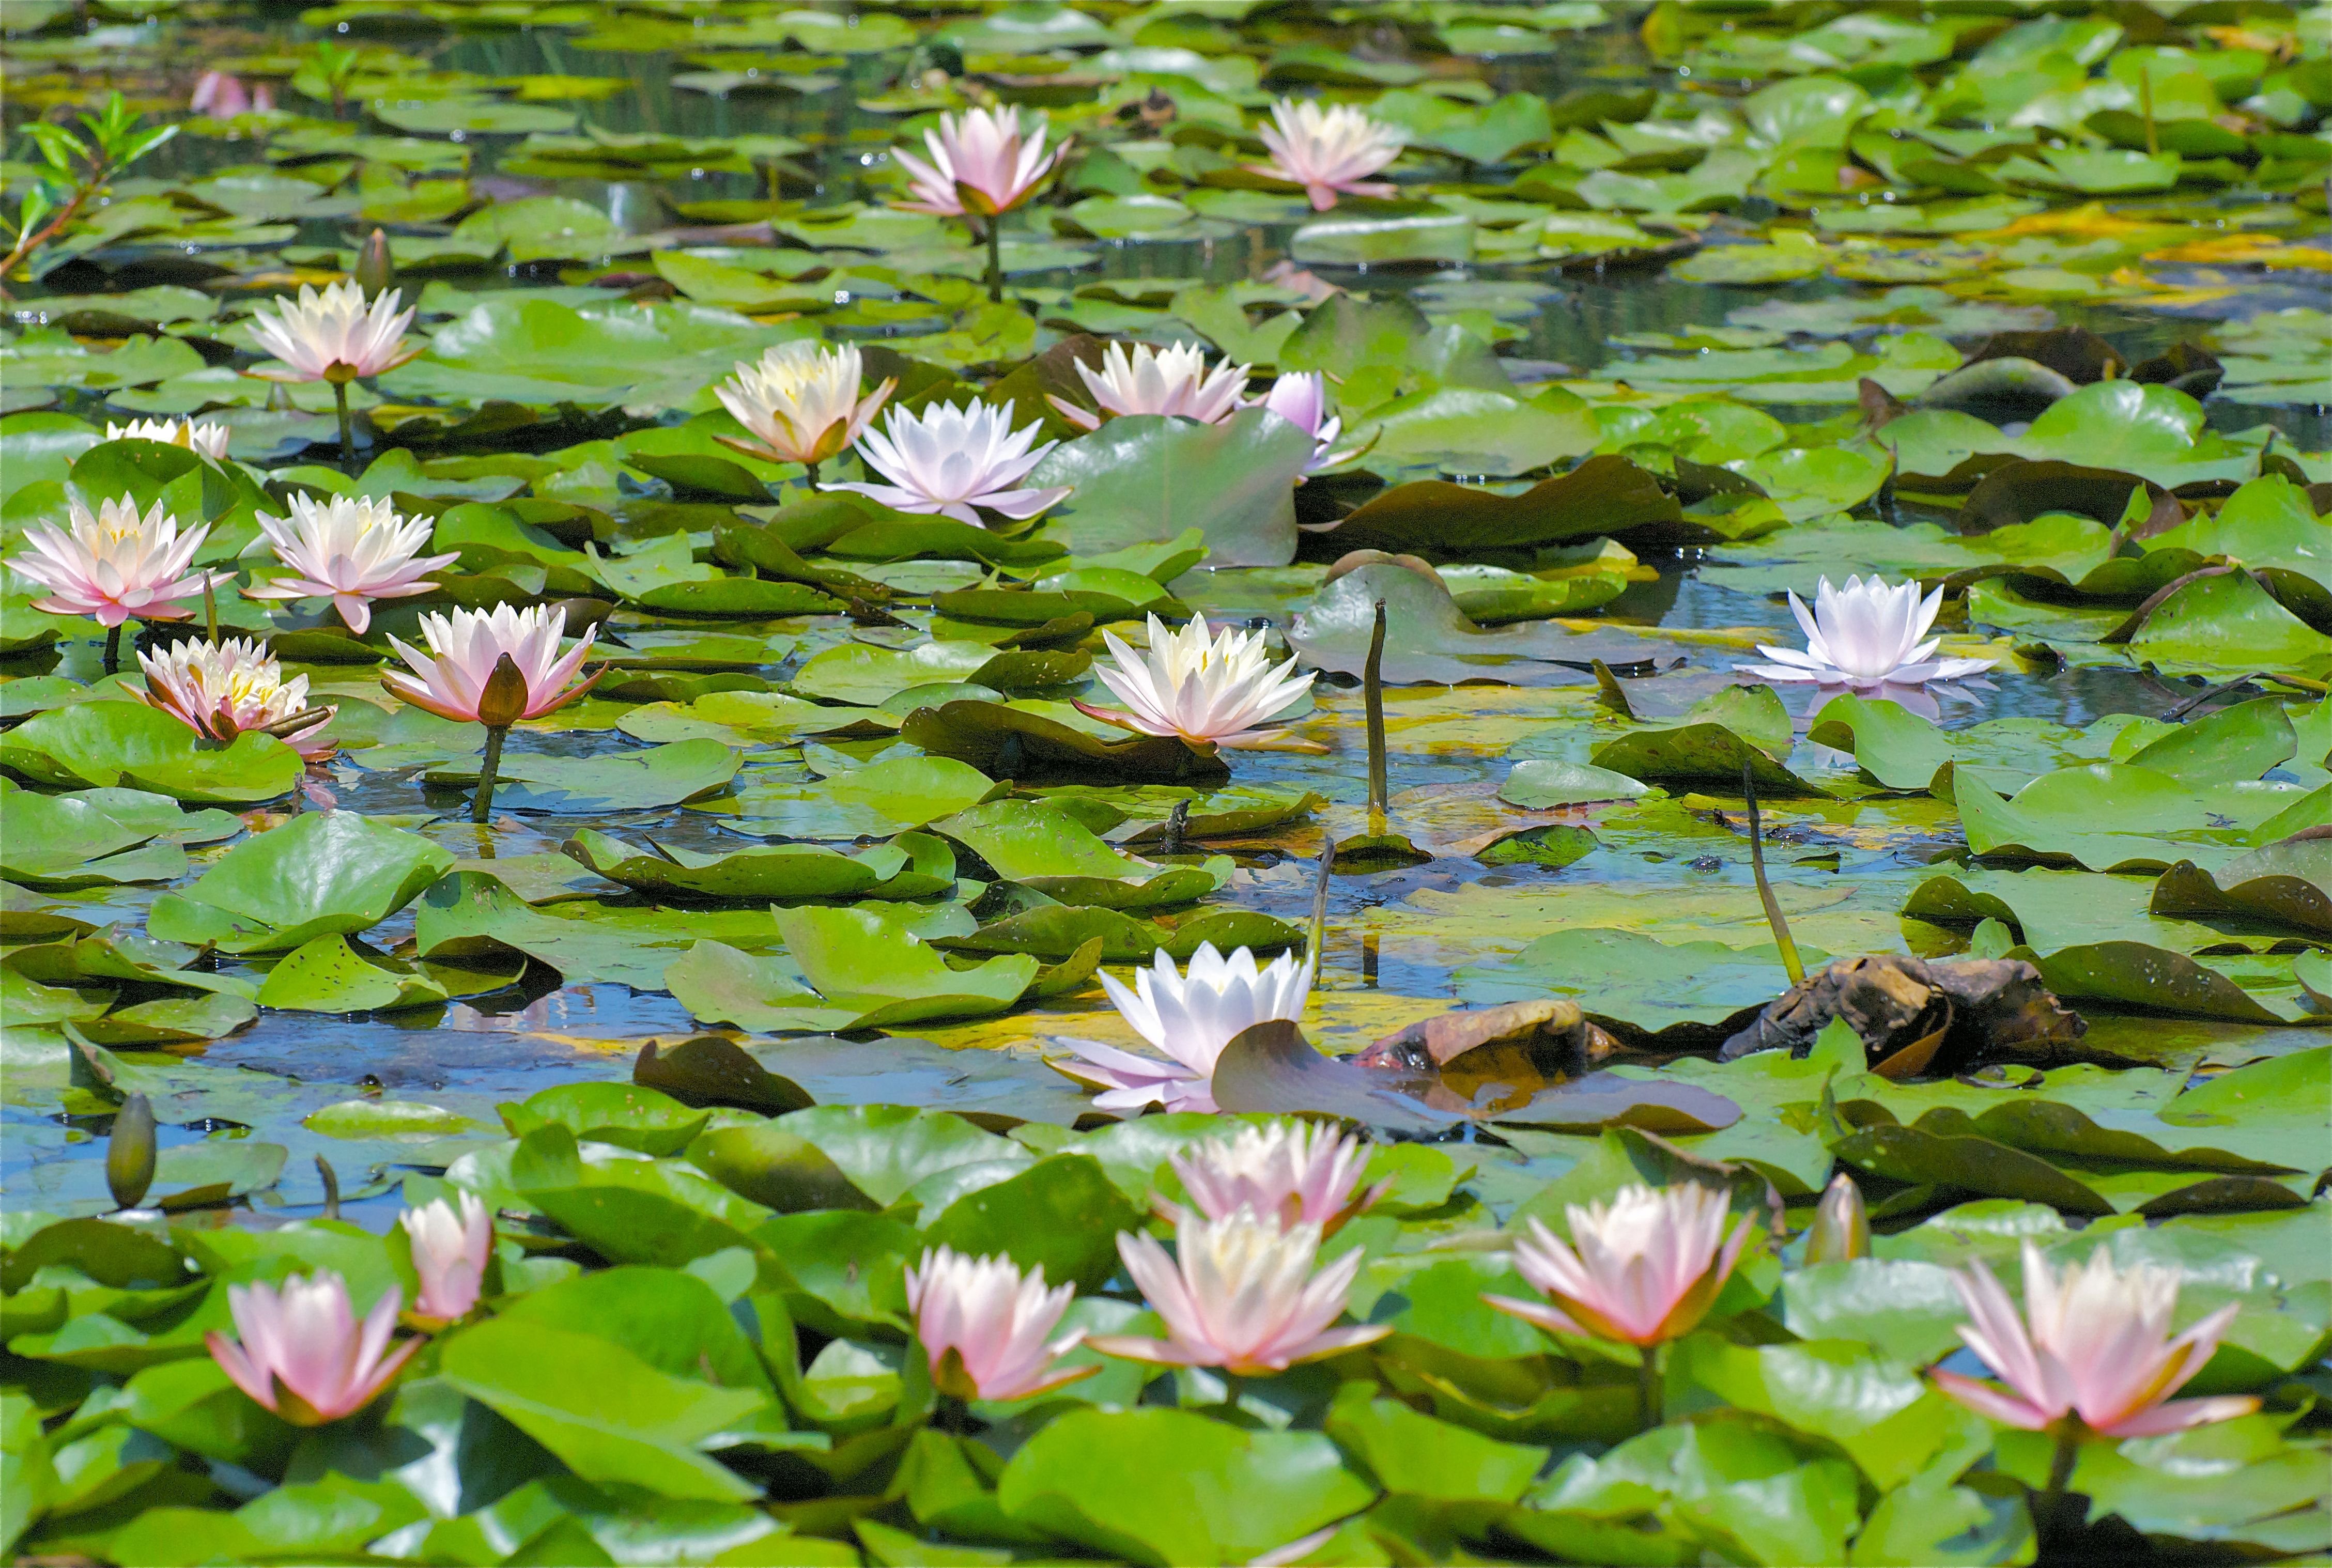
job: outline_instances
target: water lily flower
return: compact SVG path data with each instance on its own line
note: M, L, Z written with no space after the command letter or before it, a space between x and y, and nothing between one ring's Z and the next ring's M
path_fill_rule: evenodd
M275 106L272 84L262 81L247 91L239 78L228 72L215 70L205 72L198 78L188 102L189 112L226 120L248 112L271 112Z
M214 461L224 459L232 434L230 427L221 422L189 419L136 419L124 425L108 421L105 440L139 439L186 447Z
M1706 1315L1749 1238L1752 1224L1746 1216L1726 1235L1727 1199L1720 1190L1688 1182L1663 1188L1635 1185L1623 1189L1606 1202L1566 1209L1574 1246L1567 1246L1534 1217L1515 1249L1515 1266L1525 1280L1553 1303L1486 1296L1492 1305L1555 1333L1597 1337L1649 1348L1688 1334Z
M563 655L559 651L566 620L564 608L536 606L521 610L503 603L485 612L456 608L449 617L433 613L420 617L420 628L431 652L425 655L392 636L389 644L414 673L387 672L380 678L392 694L444 717L483 723L487 728L487 744L473 811L473 822L486 822L503 740L511 724L543 715L579 697L597 683L604 669L577 683L572 680L595 639L597 627L588 628L575 647Z
M414 1311L422 1317L447 1324L467 1315L479 1297L492 1241L492 1217L474 1193L460 1192L458 1205L443 1198L404 1213L399 1219L409 1238L411 1259L421 1283Z
M27 550L8 563L18 572L51 591L32 607L49 614L93 617L108 632L104 665L109 674L118 667L119 628L126 620L167 621L186 618L193 611L182 602L202 593L209 579L208 573L188 570L194 555L210 531L206 523L180 535L177 521L158 499L142 517L134 495L102 502L93 515L78 496L68 494L68 531L43 522L26 529Z
M1149 1236L1122 1231L1116 1238L1122 1260L1150 1305L1166 1323L1167 1340L1136 1336L1095 1336L1089 1342L1105 1353L1162 1364L1219 1367L1236 1375L1266 1375L1379 1340L1391 1333L1390 1324L1332 1327L1343 1315L1364 1254L1352 1249L1314 1272L1322 1229L1307 1222L1286 1228L1243 1209L1221 1219L1187 1219L1177 1228L1177 1257Z
M456 564L458 551L423 558L417 553L430 541L434 524L426 516L401 519L387 498L335 496L320 502L302 491L291 496L289 518L258 512L256 520L277 558L293 574L250 588L245 597L264 601L329 596L348 628L360 636L368 628L371 599L416 596L438 586L424 575Z
M1076 703L1081 712L1104 722L1152 736L1178 736L1197 750L1255 745L1268 738L1257 726L1308 693L1316 675L1291 676L1295 657L1272 666L1263 631L1242 633L1228 626L1213 635L1201 614L1179 631L1170 631L1154 613L1148 617L1149 648L1138 653L1108 630L1102 634L1113 663L1096 667L1095 675L1133 711L1129 712Z
M1303 186L1315 211L1330 210L1342 194L1391 196L1396 188L1388 182L1369 182L1366 177L1392 163L1402 151L1400 131L1350 105L1338 104L1324 109L1317 102L1281 100L1272 107L1274 124L1258 132L1272 159L1268 165L1248 166L1252 172Z
M1286 952L1259 969L1252 950L1242 946L1227 960L1209 943L1202 943L1190 961L1187 975L1177 972L1170 954L1159 949L1152 970L1137 970L1133 989L1103 972L1103 986L1127 1023L1171 1059L1164 1063L1092 1041L1066 1041L1078 1058L1072 1075L1105 1086L1094 1104L1103 1110L1137 1110L1155 1101L1170 1111L1216 1111L1210 1083L1216 1062L1229 1041L1249 1027L1269 1019L1300 1019L1314 980L1314 965L1308 957L1301 966Z
M1098 1366L1059 1368L1058 1360L1083 1341L1082 1330L1047 1342L1076 1294L1073 1284L1047 1291L1041 1266L1024 1275L1005 1255L973 1257L943 1247L924 1252L920 1264L906 1270L907 1299L936 1389L956 1399L1002 1401L1029 1398L1099 1371Z
M1381 1195L1389 1183L1358 1190L1370 1153L1362 1140L1343 1136L1333 1127L1314 1123L1276 1122L1264 1126L1246 1125L1231 1139L1202 1142L1170 1155L1170 1162L1195 1209L1210 1219L1219 1219L1244 1209L1283 1225L1313 1224L1328 1235Z
M2022 1244L2025 1310L2021 1318L2001 1285L1979 1260L1952 1280L1974 1321L1958 1330L1968 1346L2002 1379L2005 1387L1938 1369L1930 1374L1942 1392L1983 1415L2017 1429L2050 1431L2073 1443L2087 1435L2119 1439L2165 1434L2249 1413L2260 1401L2247 1395L2173 1401L2169 1397L2203 1369L2238 1311L2231 1303L2173 1338L2169 1331L2181 1282L2176 1271L2142 1264L2120 1272L2104 1246L2094 1250L2084 1266L2056 1274L2032 1241Z
M803 464L809 471L809 483L816 489L818 465L852 446L896 387L896 378L886 378L873 393L861 397L862 357L855 346L830 349L811 340L798 340L771 347L758 364L738 362L732 378L715 387L715 396L753 438L750 442L722 436L716 438L741 453L769 462Z
M220 645L189 638L153 655L140 651L138 656L147 682L146 701L206 737L228 742L245 731L263 730L272 732L312 761L330 753L335 746L320 737L335 709L311 710L306 675L283 680L278 660L255 641L232 638ZM292 726L285 722L313 712L311 721Z
M1104 416L1145 414L1188 417L1207 425L1219 422L1239 410L1250 366L1222 363L1209 372L1203 351L1192 345L1176 344L1161 350L1147 344L1127 346L1113 342L1105 347L1100 371L1077 361L1075 370L1101 408L1098 414L1054 395L1047 399L1066 419L1086 430L1096 429Z
M384 1389L422 1343L415 1338L389 1351L388 1343L401 1304L401 1291L392 1285L359 1325L354 1316L345 1282L338 1273L320 1271L309 1278L292 1275L279 1290L263 1283L227 1287L230 1309L240 1344L214 1330L205 1335L206 1347L222 1370L252 1399L296 1426L314 1426L336 1420L361 1410Z
M1936 617L1943 598L1940 587L1923 599L1916 580L1891 587L1875 573L1866 580L1850 575L1842 589L1834 589L1825 575L1819 582L1815 608L1811 612L1792 589L1788 601L1809 642L1805 651L1760 645L1759 651L1774 663L1735 665L1736 669L1774 682L1808 683L1866 692L1893 687L1916 688L1932 681L1947 681L1990 669L1996 661L1970 658L1932 659L1940 639L1921 640Z
M1305 431L1314 438L1314 449L1304 470L1307 475L1359 457L1365 446L1336 451L1333 446L1343 430L1341 417L1326 413L1325 377L1316 371L1282 374L1259 404Z
M352 279L329 286L320 294L311 285L302 285L296 299L280 296L275 301L253 311L251 337L281 363L281 368L261 367L249 373L265 378L298 382L327 381L334 389L343 454L353 450L346 384L387 371L419 355L421 347L404 348L404 333L415 319L416 310L397 311L402 291L392 289L378 295L368 308L363 287Z
M1818 1205L1815 1218L1808 1229L1804 1257L1806 1265L1846 1261L1871 1256L1872 1247L1867 1208L1858 1186L1851 1176L1841 1171L1831 1180Z
M858 492L901 512L944 515L969 523L980 524L980 507L1017 521L1032 518L1069 494L1069 487L1041 489L1015 488L1057 443L1030 448L1040 425L1012 429L1013 402L996 406L974 401L962 407L938 403L915 413L894 407L880 429L867 429L857 442L862 461L892 483L851 482L828 487Z
M999 216L1026 203L1068 149L1066 141L1047 152L1047 126L1040 116L1024 135L1016 106L995 109L973 108L960 115L943 114L939 126L923 133L929 163L901 148L893 154L909 177L912 199L898 205L906 209L943 216L981 220L989 253L988 285L991 301L1002 298Z

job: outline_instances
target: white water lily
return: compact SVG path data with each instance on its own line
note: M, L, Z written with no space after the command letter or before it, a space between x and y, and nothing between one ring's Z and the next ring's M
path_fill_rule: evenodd
M1099 1110L1135 1110L1156 1101L1171 1111L1215 1111L1211 1083L1215 1064L1229 1040L1255 1024L1274 1019L1297 1020L1304 1010L1314 976L1314 963L1285 953L1259 968L1251 949L1240 947L1227 959L1209 943L1201 943L1184 973L1178 973L1169 954L1158 950L1152 969L1137 969L1132 989L1104 971L1103 985L1125 1022L1170 1059L1162 1062L1093 1041L1066 1041L1079 1059L1066 1067L1072 1076L1104 1086L1094 1104Z
M139 652L138 658L147 681L146 701L205 737L229 742L242 731L270 727L310 709L307 675L283 680L278 660L254 640L230 639L220 645L188 638L157 653ZM332 713L325 710L309 723L279 737L311 760L331 752L333 744L320 738Z
M1106 346L1099 371L1077 361L1075 369L1101 409L1098 414L1056 396L1047 399L1068 421L1088 430L1096 429L1104 416L1144 414L1187 417L1203 424L1218 423L1239 410L1250 367L1225 362L1209 370L1204 352L1193 345L1179 344L1160 349L1147 344L1125 345L1113 342Z
M750 442L718 436L727 445L764 461L817 465L851 447L895 389L896 378L886 379L873 392L862 397L863 359L855 346L831 349L813 340L798 340L771 347L758 363L738 362L733 377L714 388L717 398L754 439Z
M1922 639L1939 612L1942 588L1922 598L1915 579L1892 588L1876 574L1866 579L1849 575L1843 588L1833 588L1826 576L1821 579L1811 613L1792 590L1788 601L1809 642L1805 651L1761 645L1759 649L1773 664L1735 665L1736 669L1775 682L1805 683L1868 691L1886 686L1916 687L1932 681L1946 681L1990 669L1996 661L1969 658L1932 658L1940 639Z
M1210 631L1202 616L1195 616L1186 627L1171 631L1154 615L1148 617L1149 649L1137 652L1109 631L1103 636L1113 664L1096 666L1095 675L1133 711L1129 712L1077 703L1080 711L1104 722L1153 736L1176 736L1197 747L1252 745L1264 737L1256 727L1305 696L1316 675L1291 676L1295 658L1272 665L1263 632Z
M400 290L386 290L368 308L362 288L352 280L327 287L321 292L303 284L296 298L281 298L253 310L251 330L253 339L282 364L281 368L263 366L249 373L274 380L344 382L382 373L418 355L420 347L404 348L404 333L415 319L415 310L397 311Z
M1069 486L1033 490L1018 487L1056 443L1030 447L1042 426L1012 427L1013 402L998 406L974 401L962 407L939 403L916 412L893 408L880 429L867 429L858 442L861 459L892 483L857 482L834 484L831 489L856 491L901 512L940 514L979 526L980 507L1017 521L1033 517L1069 494Z
M400 518L387 498L336 496L321 502L303 492L292 493L288 518L259 512L256 520L276 557L292 573L246 589L247 598L267 601L329 597L349 630L361 635L369 627L369 600L416 596L436 587L425 574L456 564L458 551L424 558L417 553L431 540L434 524L428 517Z
M1341 195L1391 196L1396 188L1387 182L1369 182L1366 177L1390 165L1400 153L1403 142L1399 130L1347 104L1323 107L1315 102L1281 100L1273 106L1274 126L1263 128L1258 134L1272 157L1269 166L1249 166L1251 171L1303 186L1314 210L1333 209Z
M108 421L105 440L138 439L186 447L215 461L224 459L231 435L229 425L213 421L197 421L190 419L138 419L122 425Z
M1341 418L1327 413L1324 377L1319 372L1283 373L1258 404L1308 433L1314 439L1314 450L1305 465L1306 475L1344 463L1361 454L1364 446L1338 451L1333 446L1343 429Z

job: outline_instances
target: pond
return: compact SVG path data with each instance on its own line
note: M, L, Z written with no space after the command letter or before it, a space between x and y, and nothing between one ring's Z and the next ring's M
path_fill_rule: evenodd
M0 1212L13 1547L124 1561L997 1561L1075 1552L1134 1561L2026 1561L2326 1550L2320 1392L2332 1321L2332 36L2299 7L1395 4L353 0L311 7L11 0L0 374ZM2205 1326L2183 1436L2086 1404L2056 1441L1951 1380L2010 1374L1959 1335L1984 1264L2022 1301L2096 1256L2093 1310ZM336 1409L263 1399L204 1334L264 1340L227 1291L314 1270L411 1305L395 1393ZM1331 1305L1303 1354L1230 1353L1166 1305L1219 1245L1207 1162L1351 1196L1271 1230ZM941 1244L1074 1285L1076 1382L1020 1393L928 1315ZM1677 1263L1707 1298L1631 1338L1537 1249L1696 1235L1731 1211L1749 1248ZM481 1199L495 1235L476 1303L435 1316L414 1209ZM612 1416L573 1404L577 1377L627 1390Z

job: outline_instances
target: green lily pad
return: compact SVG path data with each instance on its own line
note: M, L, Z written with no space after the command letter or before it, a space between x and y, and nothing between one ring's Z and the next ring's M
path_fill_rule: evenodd
M652 842L653 853L639 851L611 837L585 827L562 846L569 855L600 875L643 892L681 897L791 902L811 899L919 898L943 892L954 883L954 860L943 844L926 834L911 834L853 856L810 845L751 846L715 856Z
M374 822L356 812L305 813L238 845L182 893L167 894L155 905L151 924L157 937L214 944L229 952L267 952L294 950L319 937L362 932L405 907L452 866L453 854L418 836Z

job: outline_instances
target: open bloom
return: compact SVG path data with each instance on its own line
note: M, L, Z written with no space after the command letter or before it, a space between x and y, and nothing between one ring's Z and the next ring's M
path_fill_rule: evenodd
M994 215L1020 206L1032 195L1068 147L1066 141L1047 152L1047 126L1040 117L1024 136L1017 107L973 108L960 115L943 114L938 128L924 131L929 163L901 148L893 154L910 177L912 200L898 205L907 209L944 216Z
M264 1284L228 1286L228 1299L239 1344L214 1330L205 1336L208 1350L224 1372L253 1399L294 1425L311 1426L335 1420L359 1410L382 1391L422 1342L413 1339L389 1352L388 1342L401 1303L401 1291L392 1286L359 1324L354 1316L346 1285L339 1274L320 1270L311 1277L288 1276L280 1291Z
M1097 1365L1061 1369L1056 1361L1082 1342L1082 1330L1047 1341L1076 1294L1073 1284L1047 1291L1041 1266L1025 1276L1006 1256L970 1257L944 1247L924 1253L920 1265L906 1270L907 1298L936 1389L961 1400L1011 1401L1031 1397L1098 1371Z
M1229 1140L1212 1140L1192 1145L1169 1157L1192 1204L1208 1219L1219 1219L1244 1209L1286 1227L1311 1223L1329 1234L1381 1194L1381 1186L1355 1193L1369 1157L1366 1144L1322 1123L1276 1122L1265 1126L1247 1125Z
M186 447L212 460L224 459L232 435L230 427L222 423L190 419L138 420L122 425L108 421L105 440L139 439Z
M77 496L68 496L69 531L49 524L35 524L26 531L27 550L8 563L17 571L51 590L32 607L49 614L92 617L109 630L131 618L149 621L183 619L192 612L182 601L201 595L208 574L187 569L209 530L206 523L182 534L159 500L141 517L134 496L125 496L102 502L93 515Z
M1268 166L1249 166L1252 171L1303 186L1315 211L1333 209L1341 194L1391 196L1396 188L1387 182L1369 182L1366 177L1390 165L1400 153L1403 141L1396 129L1349 105L1321 106L1315 102L1281 100L1273 106L1274 125L1258 132L1272 159Z
M276 556L292 573L248 589L247 598L263 600L330 597L349 629L361 635L369 626L369 600L418 595L437 586L424 575L457 563L458 552L422 558L417 554L430 540L434 525L428 517L400 518L387 498L336 496L321 502L303 492L292 494L289 518L258 512L256 520Z
M243 731L271 727L309 710L307 676L283 681L278 661L255 641L232 638L220 645L188 638L154 655L140 651L138 656L147 680L146 701L205 736L228 742ZM307 724L279 736L311 760L329 754L334 746L320 738L332 713L326 710Z
M1070 488L1016 489L1056 443L1030 448L1040 425L1012 429L1013 403L1008 401L999 407L974 401L961 408L947 404L932 405L917 413L893 408L881 429L867 429L857 442L862 461L893 483L886 484L859 482L834 484L831 489L855 491L903 512L941 514L976 526L981 522L977 508L987 508L1016 521L1033 517L1068 495Z
M1094 1104L1102 1110L1133 1110L1158 1101L1169 1111L1216 1111L1210 1083L1216 1062L1228 1042L1248 1028L1266 1020L1300 1018L1315 973L1309 958L1300 966L1285 952L1259 970L1251 949L1241 947L1227 960L1209 943L1201 943L1183 975L1162 949L1155 953L1153 970L1136 970L1136 985L1130 989L1104 972L1101 977L1106 992L1128 1024L1171 1059L1163 1063L1093 1041L1067 1041L1079 1059L1071 1070L1075 1076L1105 1085Z
M1515 1254L1518 1272L1553 1304L1486 1295L1490 1305L1553 1332L1597 1337L1647 1347L1681 1337L1702 1321L1738 1259L1752 1230L1747 1216L1726 1234L1727 1198L1723 1192L1689 1182L1659 1189L1639 1185L1623 1189L1606 1203L1566 1209L1574 1246L1567 1246L1534 1217Z
M492 1241L492 1216L474 1193L460 1193L458 1206L442 1198L403 1214L400 1221L409 1236L411 1259L421 1282L415 1311L423 1317L450 1322L465 1316L477 1302Z
M714 395L754 439L750 443L724 436L717 438L735 449L769 462L818 464L852 446L895 387L896 378L886 379L872 393L861 397L862 358L855 346L831 350L814 341L798 340L772 347L757 364L740 362L731 379L717 386Z
M1103 635L1113 663L1096 667L1096 676L1133 711L1128 712L1076 703L1088 716L1129 730L1157 736L1177 736L1196 747L1251 745L1265 738L1257 726L1297 701L1310 690L1315 675L1291 676L1295 659L1271 665L1263 632L1239 633L1228 627L1211 635L1201 614L1179 631L1170 631L1154 614L1148 617L1149 649L1137 653L1110 631Z
M2117 1272L2106 1248L2094 1249L2086 1265L2058 1276L2029 1239L2021 1248L2026 1307L2021 1320L2002 1287L1980 1260L1953 1280L1974 1321L1958 1331L1967 1344L2005 1383L2004 1387L1938 1370L1930 1373L1943 1392L1977 1412L2020 1429L2048 1430L2072 1418L2088 1432L2116 1439L2158 1435L2246 1414L2260 1402L2248 1395L2171 1401L2170 1397L2207 1362L2238 1308L2231 1303L2173 1338L2168 1332L2180 1286L2177 1272L2146 1265Z
M1150 345L1111 343L1105 347L1099 372L1079 361L1075 368L1102 411L1097 414L1055 396L1047 399L1068 421L1088 430L1097 428L1103 416L1143 414L1183 416L1207 424L1218 423L1237 412L1246 387L1249 366L1224 363L1209 371L1204 353L1195 346L1177 344L1160 350Z
M504 604L483 612L457 608L449 617L430 613L419 617L428 655L391 636L391 645L415 673L386 672L381 680L392 694L446 718L483 722L479 706L501 656L509 655L526 683L525 704L518 718L532 719L565 704L587 691L597 677L569 684L597 636L594 626L563 656L558 650L565 627L565 609L535 606L521 610Z
M1935 618L1943 598L1940 587L1923 599L1916 580L1890 587L1876 573L1866 580L1849 575L1842 589L1834 589L1826 576L1819 581L1815 608L1811 612L1792 589L1788 603L1809 640L1804 652L1761 645L1759 649L1773 664L1735 665L1736 669L1778 682L1807 682L1865 691L1888 686L1916 687L1930 681L1955 679L1991 668L1995 661L1968 658L1932 659L1940 639L1921 640Z
M1332 1327L1342 1315L1364 1254L1354 1248L1314 1272L1322 1229L1309 1223L1286 1228L1244 1209L1219 1219L1187 1219L1177 1228L1178 1259L1150 1236L1121 1231L1116 1241L1125 1267L1167 1326L1166 1341L1133 1336L1094 1336L1090 1343L1108 1354L1169 1364L1219 1367L1238 1375L1264 1375L1379 1340L1391 1332L1390 1325Z
M1282 374L1259 404L1312 435L1315 448L1305 469L1306 475L1358 457L1364 447L1336 451L1333 446L1342 431L1342 418L1327 413L1324 378L1318 371Z
M263 81L247 91L240 79L230 73L215 70L205 72L198 79L188 102L189 112L227 120L250 111L267 112L275 109L273 85Z
M262 304L253 312L251 334L254 341L282 363L281 368L262 367L250 373L268 378L301 382L322 380L344 382L382 373L418 355L421 348L404 349L404 334L416 313L412 308L398 313L399 290L386 290L368 308L362 287L351 279L328 287L320 293L311 285L302 285L296 299L279 296L271 307Z

